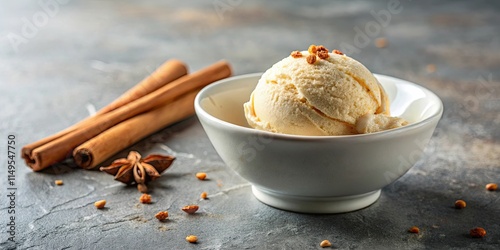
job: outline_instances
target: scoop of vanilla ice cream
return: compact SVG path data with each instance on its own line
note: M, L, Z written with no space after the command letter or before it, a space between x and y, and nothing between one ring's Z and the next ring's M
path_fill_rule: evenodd
M406 122L400 118L390 117L389 102L387 95L377 80L367 68L357 61L341 53L329 53L327 58L321 59L317 57L315 62L311 64L306 58L312 54L304 50L300 56L290 56L275 64L262 75L248 102L244 104L244 110L249 125L257 129L279 133L301 135L344 135L376 132L381 130L398 126Z

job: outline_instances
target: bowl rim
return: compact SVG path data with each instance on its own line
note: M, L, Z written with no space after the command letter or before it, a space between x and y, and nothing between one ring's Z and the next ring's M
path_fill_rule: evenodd
M202 117L215 124L222 125L232 130L237 130L241 132L257 134L269 138L285 140L315 141L330 140L376 139L387 136L394 136L404 134L412 130L422 127L436 119L439 120L443 113L443 101L434 92L422 86L412 82L391 76L373 73L378 81L380 77L389 79L411 85L424 90L436 99L439 106L438 110L423 120L401 127L377 132L364 134L346 135L336 135L318 136L300 135L277 133L242 126L225 121L215 117L210 114L201 107L201 99L212 89L232 81L261 76L264 72L259 73L252 73L234 76L229 77L215 82L206 86L198 92L194 101L194 105L196 114L199 118Z

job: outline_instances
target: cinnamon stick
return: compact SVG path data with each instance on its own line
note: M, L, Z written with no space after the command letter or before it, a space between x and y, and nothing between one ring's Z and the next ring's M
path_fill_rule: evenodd
M178 98L170 103L166 104L147 112L131 118L112 127L77 147L73 152L73 156L76 164L82 168L89 169L96 167L100 163L125 148L162 128L184 119L194 114L194 99L199 90L195 90Z
M111 111L95 117L92 122L74 131L60 137L31 151L27 164L35 171L39 171L53 164L61 161L71 154L72 150L79 145L109 128L125 120L164 104L170 102L176 98L194 90L201 88L213 82L227 77L231 75L231 70L229 65L225 61L221 61L192 74L184 76L164 86L159 89L132 102Z
M27 165L29 166L32 160L32 152L33 150L59 138L65 135L90 124L95 120L96 116L101 115L133 101L141 97L182 76L187 74L187 68L185 64L177 60L169 60L163 64L151 74L144 79L109 105L98 111L94 116L90 116L79 122L59 132L32 143L24 146L21 151L22 155Z
M166 84L171 82L176 79L187 74L187 66L182 62L178 60L173 59L166 62L159 67L151 74L136 85L123 94L118 98L114 101L103 108L96 113L97 115L105 113L115 109L142 97L158 89Z

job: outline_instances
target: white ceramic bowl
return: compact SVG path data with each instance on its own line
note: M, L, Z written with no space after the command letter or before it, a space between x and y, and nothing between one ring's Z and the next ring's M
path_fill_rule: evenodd
M228 78L209 85L199 92L195 100L196 113L210 140L217 152L227 165L252 184L253 193L260 201L271 206L286 210L309 213L336 213L352 211L368 206L377 200L383 187L391 183L403 175L421 156L424 148L430 139L443 111L442 102L434 93L414 83L382 75L375 75L390 97L392 115L406 118L411 124L401 128L370 134L343 136L301 136L272 133L258 130L249 127L244 116L243 105L248 100L262 73L257 73Z

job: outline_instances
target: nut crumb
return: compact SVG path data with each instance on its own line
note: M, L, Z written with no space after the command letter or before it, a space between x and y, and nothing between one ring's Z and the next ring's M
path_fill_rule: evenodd
M199 208L199 206L195 205L188 205L186 206L185 206L181 209L185 212L189 214L194 214Z
M291 56L294 58L299 58L303 56L301 52L299 51L293 51L292 53L291 51Z
M208 195L207 192L203 192L200 194L200 198L203 199L207 199Z
M485 186L488 191L496 191L498 189L498 185L495 183L490 183Z
M63 180L55 180L55 184L61 186L59 185L63 185Z
M455 208L458 209L462 209L466 207L466 202L463 200L459 200L455 201Z
M197 236L193 235L190 235L186 237L186 241L188 241L190 243L196 243L198 239L197 240Z
M474 238L483 238L486 234L486 230L484 228L478 227L476 227L470 230L470 236Z
M408 230L408 232L417 234L421 231L420 230L418 227L414 226L412 227Z
M145 193L141 195L139 199L140 202L144 204L150 204L151 202L151 196L148 194Z
M168 215L168 211L162 211L158 212L155 216L159 221L163 221L167 219L169 214Z
M318 45L320 46L316 46L316 51L318 52L322 51L326 51L328 53L329 52L327 48L322 45Z
M329 54L327 50L325 51L318 51L318 57L321 59L325 59L329 58Z
M306 59L309 64L314 64L316 61L316 55L312 54L308 56L307 57Z
M311 55L315 55L317 53L317 49L316 45L310 45L308 49L308 51Z
M388 44L387 39L383 38L377 38L375 41L375 46L378 48L383 48L387 47Z
M344 53L338 50L333 50L333 53L340 55L344 55Z
M104 208L106 204L106 200L98 200L100 201L96 201L94 204L94 205L97 209L101 209Z
M203 180L206 179L207 175L206 173L202 172L198 172L197 174L196 172L196 176L199 180Z
M320 247L324 248L326 247L330 247L332 246L331 242L327 240L323 240L320 244Z

